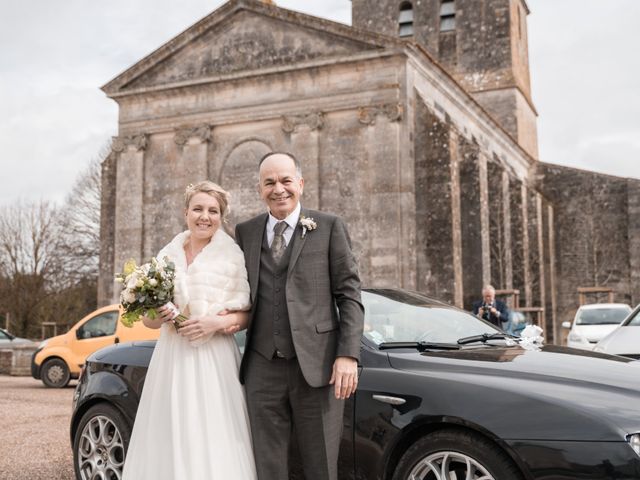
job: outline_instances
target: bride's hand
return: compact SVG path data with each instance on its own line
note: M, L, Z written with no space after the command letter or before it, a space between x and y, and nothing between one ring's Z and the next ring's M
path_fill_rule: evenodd
M158 315L153 319L146 316L142 316L141 318L145 326L149 328L156 329L161 328L162 324L168 321L172 321L173 317L173 312L169 309L163 306L157 309Z
M215 333L224 328L224 323L216 316L204 316L200 317L192 317L181 323L178 332L180 335L191 341L198 339L210 334Z

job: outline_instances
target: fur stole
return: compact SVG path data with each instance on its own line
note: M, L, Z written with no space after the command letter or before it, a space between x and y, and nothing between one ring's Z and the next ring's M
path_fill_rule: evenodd
M187 267L184 245L191 234L188 230L179 234L159 252L158 257L162 258L166 256L175 263L176 270L174 299L174 303L184 312L188 306L189 316L195 316L215 315L223 309L238 310L247 309L250 305L250 288L248 282L243 252L229 235L219 228L210 241L194 259L192 263Z

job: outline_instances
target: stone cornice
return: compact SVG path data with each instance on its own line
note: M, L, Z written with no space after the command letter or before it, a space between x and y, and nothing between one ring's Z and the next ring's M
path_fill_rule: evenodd
M134 147L138 151L145 150L148 145L148 134L144 133L144 134L135 135L131 136L119 136L113 138L112 146L112 150L117 153L121 153L129 147Z
M176 125L200 125L205 124L215 127L239 123L269 120L280 120L283 130L290 127L284 126L285 118L300 118L307 117L311 114L322 114L322 127L326 123L328 114L336 112L354 111L358 119L360 109L378 109L382 106L389 105L389 111L397 112L389 116L393 120L399 109L403 116L407 106L398 103L397 86L393 85L381 90L365 90L356 93L351 92L319 98L315 97L286 102L265 103L258 105L249 105L236 108L226 108L215 111L199 112L192 114L171 115L164 118L143 119L120 123L121 130L127 132L143 129L150 134L176 132ZM319 109L311 112L307 109L310 103ZM318 119L308 118L313 125ZM321 126L317 125L315 130L320 130Z
M393 49L377 50L329 58L323 58L285 65L229 73L187 80L181 80L161 85L133 88L122 91L108 93L109 98L116 100L124 97L178 89L202 86L229 81L248 80L258 77L262 78L269 75L282 74L313 69L338 66L346 64L370 61L376 59L385 59L393 57L406 57L404 49L399 47Z
M206 124L204 124L194 127L186 127L176 128L175 133L174 140L177 145L182 146L186 145L190 138L197 138L203 143L209 142L211 139L211 129L212 127Z
M298 126L304 125L308 126L311 131L323 129L324 123L324 114L321 112L313 112L308 114L296 115L283 115L282 130L287 133L292 133L298 130Z

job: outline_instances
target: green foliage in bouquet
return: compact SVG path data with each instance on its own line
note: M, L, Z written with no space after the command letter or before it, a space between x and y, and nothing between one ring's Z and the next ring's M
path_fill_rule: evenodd
M116 281L123 285L123 289L120 295L120 303L123 308L122 323L129 328L144 315L153 320L158 316L157 308L171 302L173 298L175 274L175 264L166 257L162 259L151 258L150 262L138 266L132 258L125 263L123 272L115 276Z

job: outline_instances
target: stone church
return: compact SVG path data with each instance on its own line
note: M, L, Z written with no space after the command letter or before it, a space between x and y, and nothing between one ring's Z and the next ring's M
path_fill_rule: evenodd
M102 90L119 105L119 133L103 166L103 179L99 303L104 304L118 298L112 278L128 258L147 260L184 227L182 197L186 184L208 177L232 192L231 225L263 211L257 192L257 159L270 150L292 151L302 162L305 181L304 206L339 214L347 222L365 286L416 289L467 309L486 283L520 292L519 306L542 308L548 341L558 341L561 321L570 320L578 304L577 287L603 285L614 289L617 302L640 303L640 181L597 174L541 162L538 156L535 108L530 87L527 30L528 8L524 0L352 0L353 27L280 8L271 1L231 0L106 84Z

